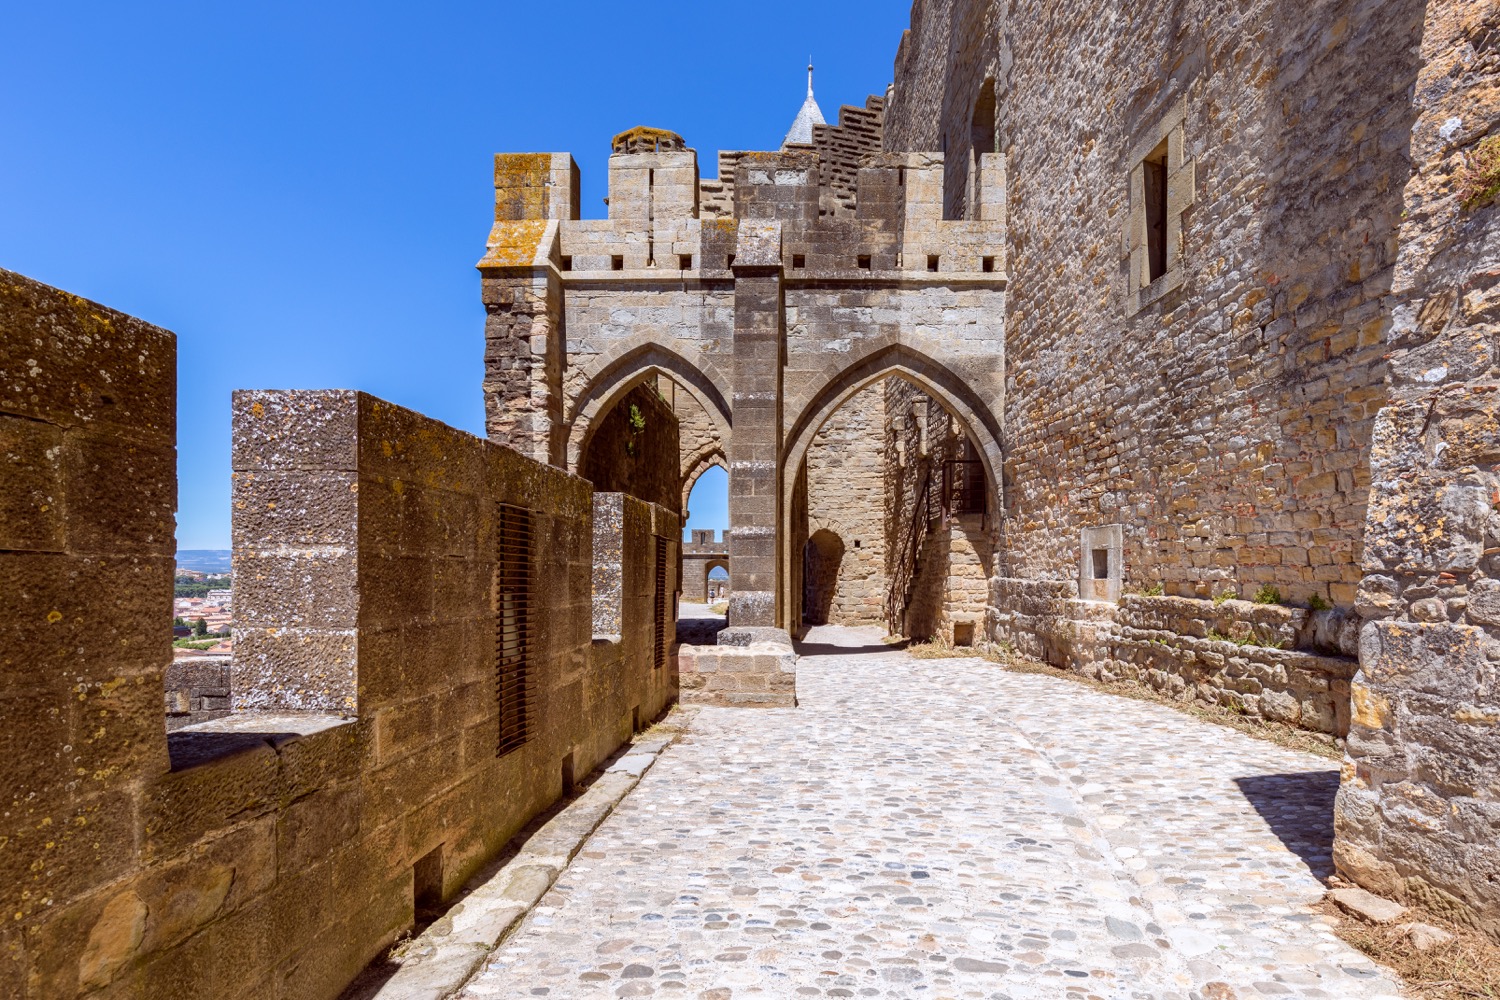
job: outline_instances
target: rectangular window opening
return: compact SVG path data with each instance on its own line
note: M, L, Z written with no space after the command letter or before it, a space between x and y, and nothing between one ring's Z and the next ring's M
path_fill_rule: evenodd
M793 254L792 265L794 269L801 269L805 268L806 259L804 254Z
M994 257L987 256L982 258L981 264L983 273L993 273L995 260Z
M624 256L616 255L611 257L611 266L613 271L622 271L624 268Z
M898 167L897 178L898 187L904 187L905 175L905 167Z
M692 256L690 255L679 255L679 266L680 270L690 270L692 267Z
M871 270L871 255L858 255L857 260L857 265L860 269Z
M668 629L672 624L669 618L668 612L670 605L667 591L669 576L667 563L668 557L668 544L666 539L658 537L655 541L655 556L654 621L655 629L654 668L659 669L666 665L671 639Z
M569 255L565 255L561 257L560 270L565 271L571 271L573 266L573 258Z
M561 787L563 796L571 795L576 789L575 769L575 752L571 751L562 758L561 765Z
M443 895L443 845L441 843L413 865L413 911L418 924L429 923L441 914Z
M1147 282L1154 282L1167 273L1167 188L1166 141L1162 142L1143 162L1144 180L1144 199L1148 272Z
M953 645L958 646L973 646L975 637L975 622L955 622L953 629Z
M939 255L928 255L927 260L927 270L930 272L935 273L939 271L940 259Z
M532 514L527 508L497 503L496 533L495 606L497 701L499 721L497 756L502 756L520 748L531 738L535 697L532 664L534 626L531 604L532 580Z
M1099 580L1107 580L1109 576L1109 556L1108 549L1092 549L1093 578Z

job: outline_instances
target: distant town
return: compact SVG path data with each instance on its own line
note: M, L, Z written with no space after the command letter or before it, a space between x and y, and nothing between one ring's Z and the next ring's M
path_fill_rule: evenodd
M233 596L230 552L226 550L187 550L178 553L174 584L174 598L172 630L175 660L228 655L232 648L231 632Z

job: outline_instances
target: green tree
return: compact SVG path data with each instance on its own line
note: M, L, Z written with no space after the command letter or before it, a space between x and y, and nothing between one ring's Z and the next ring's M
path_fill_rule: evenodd
M208 632L206 620L200 617L194 622L194 633L198 636L206 636Z
M173 627L185 627L187 623L181 616L176 616L173 621Z

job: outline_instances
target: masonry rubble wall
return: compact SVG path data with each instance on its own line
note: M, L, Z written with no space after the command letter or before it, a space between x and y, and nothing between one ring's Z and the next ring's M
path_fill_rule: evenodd
M996 90L994 129L1005 166L1010 275L1005 336L1007 367L1003 577L1069 580L1085 528L1122 524L1125 585L1206 598L1231 588L1247 598L1269 583L1293 603L1319 598L1346 610L1354 606L1369 479L1369 434L1382 399L1399 193L1409 168L1405 147L1421 3L1385 2L1376 16L1351 0L1235 6L1207 1L1185 22L1165 6L921 0L897 58L895 88L885 110L888 149L945 149L944 210L962 214L973 160L974 116L987 80ZM1159 137L1167 143L1180 236L1175 269L1155 285L1132 287L1133 156ZM1055 37L1093 54L1056 90ZM1212 30L1228 18L1239 26L1231 33Z
M161 708L169 660L174 538L174 340L167 332L6 272L0 278L0 417L26 488L4 491L0 700L7 721L6 815L0 827L0 890L8 916L0 935L0 995L22 998L292 997L333 999L360 969L412 925L416 894L449 895L562 791L564 760L584 774L675 697L672 670L653 667L654 622L639 607L652 601L646 539L680 534L671 512L626 500L625 618L621 639L595 643L588 626L592 584L593 493L585 481L358 392L238 392L234 402L236 653L230 670L236 712L167 733ZM500 709L496 699L494 585L499 504L531 510L535 626L530 740L499 757Z
M1500 207L1480 199L1465 205L1465 191L1484 188L1473 172L1500 119L1497 85L1500 80L1500 12L1491 5L1429 0L1419 29L1421 69L1409 101L1416 118L1407 138L1413 169L1403 188L1388 336L1389 401L1375 418L1370 496L1356 609L1366 620L1361 636L1360 671L1353 681L1354 718L1336 811L1334 857L1340 873L1379 893L1428 906L1500 938L1500 554L1500 368L1494 346L1500 329Z

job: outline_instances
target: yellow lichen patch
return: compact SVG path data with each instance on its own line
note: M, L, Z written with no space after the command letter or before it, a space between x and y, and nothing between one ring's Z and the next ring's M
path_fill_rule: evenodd
M250 409L251 415L257 418L262 418L265 413L264 405L260 402L253 403Z
M63 616L61 612L53 609L47 616L48 623L54 624L62 620Z
M1500 723L1500 713L1492 712L1464 703L1455 711L1453 717L1456 722L1494 726Z
M1360 725L1373 729L1383 729L1390 718L1390 705L1387 699L1373 692L1366 685L1354 684L1351 688L1354 720Z
M534 263L538 255L538 250L548 230L548 220L541 219L513 222L497 222L492 229L488 249L479 266L484 267L526 266Z

